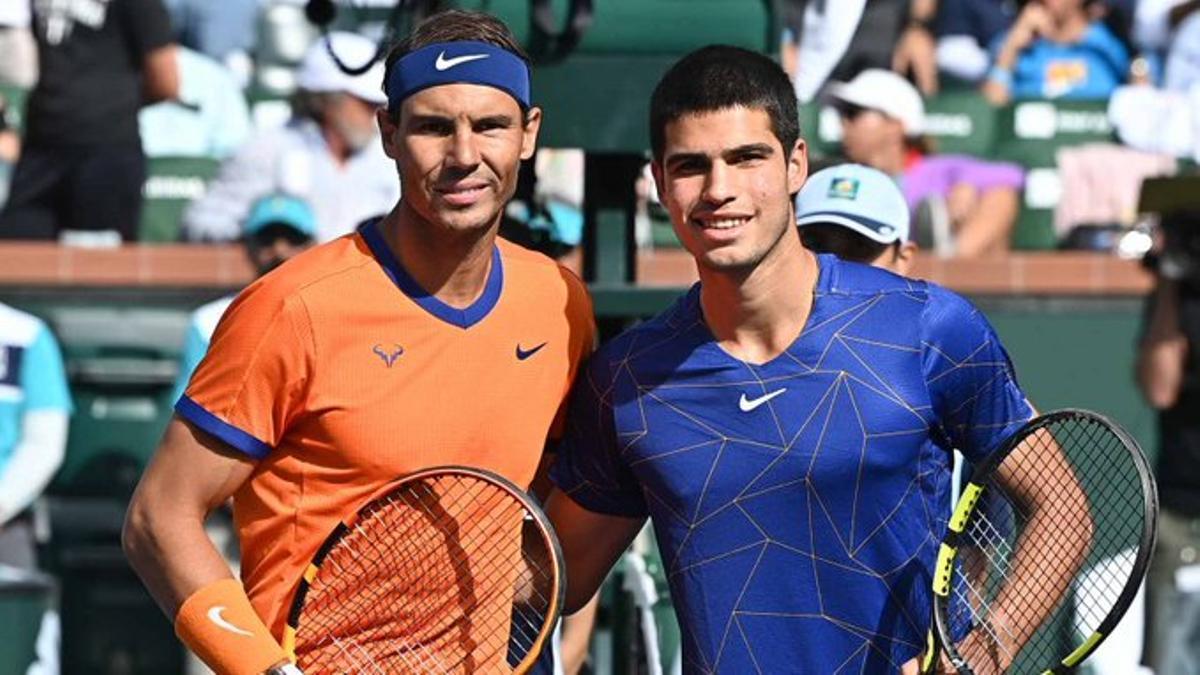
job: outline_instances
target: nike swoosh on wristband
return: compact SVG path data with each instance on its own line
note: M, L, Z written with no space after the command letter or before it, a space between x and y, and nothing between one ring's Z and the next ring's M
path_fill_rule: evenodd
M224 619L221 615L226 608L225 606L213 606L207 611L207 618L220 628L233 633L245 636L253 636L253 633L240 628Z
M472 61L488 58L490 54L469 54L451 58L447 58L444 51L437 56L434 66L437 71L445 71L458 65Z
M757 408L763 404L780 395L787 391L787 388L782 388L754 399L748 399L744 393L742 393L739 402L739 409L743 412L750 412Z

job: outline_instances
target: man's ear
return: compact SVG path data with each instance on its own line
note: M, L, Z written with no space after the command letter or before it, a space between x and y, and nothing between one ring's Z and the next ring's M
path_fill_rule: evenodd
M788 170L787 180L789 194L794 195L802 188L808 177L808 162L806 142L802 138L797 140L787 158Z
M902 276L907 276L914 263L918 247L916 243L912 241L906 241L900 245L896 251L895 264L895 271Z
M392 119L391 114L386 107L382 107L376 110L377 123L380 129L380 133L382 148L385 154L393 160L397 159L399 154L395 144L395 140L399 127L397 122Z
M520 156L522 160L530 159L533 155L536 149L537 140L542 120L542 110L537 107L531 107L525 115L523 130L522 147Z

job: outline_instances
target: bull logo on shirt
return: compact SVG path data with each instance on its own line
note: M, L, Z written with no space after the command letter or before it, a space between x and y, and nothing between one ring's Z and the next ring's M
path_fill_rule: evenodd
M404 352L403 346L393 343L389 347L381 343L374 345L373 352L380 357L389 369Z

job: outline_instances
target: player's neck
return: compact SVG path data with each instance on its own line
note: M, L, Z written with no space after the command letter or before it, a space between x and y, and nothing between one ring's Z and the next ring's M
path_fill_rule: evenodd
M747 273L727 272L701 269L701 305L706 323L721 347L738 359L760 365L777 357L792 344L803 330L812 308L813 292L820 271L815 255L803 248L793 228L785 234L768 256Z
M487 229L464 232L450 232L427 222L401 202L395 209L381 220L378 226L385 241L400 264L421 288L446 304L459 309L468 307L482 295L491 271L492 252L499 223Z

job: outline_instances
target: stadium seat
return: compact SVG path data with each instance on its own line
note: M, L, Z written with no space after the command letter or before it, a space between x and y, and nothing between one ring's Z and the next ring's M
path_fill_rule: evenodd
M75 406L64 463L49 489L52 495L128 498L171 415L172 403L169 399L178 367L177 360L188 318L185 310L142 308L130 305L105 307L70 305L47 308L44 313L61 341Z
M975 91L959 91L940 94L926 100L926 112L925 133L934 142L934 151L940 153L967 154L987 159L993 157L997 132L998 120L997 110Z
M0 98L6 102L9 113L9 119L19 133L24 127L24 122L25 104L27 100L29 92L25 89L11 84L0 82Z
M143 187L144 200L138 239L144 243L167 243L180 241L182 214L188 203L204 194L207 184L216 173L220 164L218 160L206 157L158 157L148 159L147 177Z
M1113 132L1107 118L1106 102L1070 101L1019 101L1000 110L998 114L996 158L1021 164L1027 171L1021 211L1013 238L1013 246L1017 249L1053 249L1057 242L1053 230L1054 210L1060 200L1062 188L1055 156L1059 148L1090 142L1111 140Z

